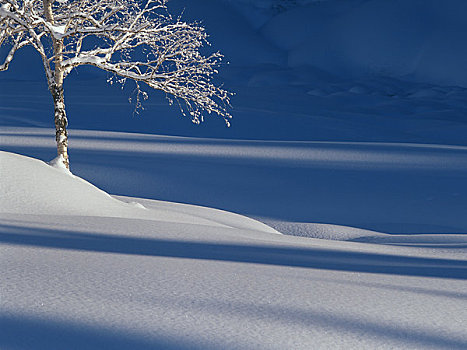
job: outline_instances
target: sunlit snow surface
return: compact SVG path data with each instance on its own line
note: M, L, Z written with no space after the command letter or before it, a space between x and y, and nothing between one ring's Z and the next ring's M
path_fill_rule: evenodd
M263 224L241 216L201 207L124 197L113 198L88 183L34 159L3 152L0 156L1 188L0 262L3 268L1 278L2 292L0 339L1 349L51 349L74 348L202 349L367 348L440 348L461 349L467 345L465 330L467 266L464 235L447 236L439 247L434 240L429 240L429 247L410 247L334 241L279 235ZM385 238L383 234L366 232L373 239ZM335 227L326 230L346 233L349 229Z
M394 1L373 0L279 1L172 0L171 7L190 19L201 19L211 35L213 47L225 53L230 65L222 67L219 81L234 92L232 128L226 128L222 120L209 117L203 126L194 126L157 93L151 94L141 115L132 116L133 110L126 100L133 90L106 86L106 76L89 68L74 72L66 81L65 98L70 124L70 157L72 174L46 164L56 156L51 105L38 58L29 50L19 51L8 72L0 73L0 150L0 196L0 349L463 349L467 348L467 163L467 100L464 40L467 32L463 12L464 1Z

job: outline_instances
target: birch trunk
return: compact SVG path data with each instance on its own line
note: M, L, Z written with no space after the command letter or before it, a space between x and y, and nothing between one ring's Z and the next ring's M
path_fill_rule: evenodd
M68 133L66 128L68 124L65 107L64 98L63 82L64 78L64 71L62 66L63 56L63 40L56 39L52 36L54 55L54 67L53 82L49 82L49 89L52 95L54 106L54 120L56 132L57 152L58 157L61 158L66 168L69 169L68 144ZM55 0L43 0L45 16L48 22L54 25L54 18L52 10L52 5Z

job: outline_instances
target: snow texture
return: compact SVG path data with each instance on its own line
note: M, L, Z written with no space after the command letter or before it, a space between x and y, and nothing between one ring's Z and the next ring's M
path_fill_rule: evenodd
M52 118L53 114L40 60L27 46L16 53L7 72L0 72L0 349L467 349L467 180L467 87L465 39L467 32L464 1L299 0L171 0L169 10L184 21L201 20L214 50L220 50L231 64L220 67L218 83L237 94L232 98L232 127L226 128L222 118L207 118L201 128L180 117L180 109L167 107L164 94L151 93L141 116L132 117L134 107L126 102L133 89L108 87L106 74L87 66L69 72L65 97L70 125L70 161L72 174L45 162L56 156ZM10 53L1 49L2 59Z
M467 264L462 251L362 243L342 242L278 235L267 226L244 217L210 209L172 203L123 197L114 199L83 180L71 177L37 160L9 153L1 152L2 198L0 236L0 263L6 267L1 277L2 291L0 342L3 349L116 348L213 349L286 348L307 349L318 346L322 348L439 348L462 349L467 343L464 330L466 295ZM61 191L50 191L55 184Z

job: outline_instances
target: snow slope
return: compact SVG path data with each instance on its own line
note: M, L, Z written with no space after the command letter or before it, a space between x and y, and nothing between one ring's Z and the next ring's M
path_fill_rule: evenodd
M281 1L269 1L253 0L247 1L235 2L237 8L255 25L259 26L260 33L279 48L287 52L287 61L289 66L311 65L339 75L361 76L366 74L388 76L443 85L467 86L467 77L464 66L467 55L464 39L467 28L464 16L467 10L467 4L462 0L434 0L430 1L416 0L407 1L403 0L337 0L315 1Z
M467 282L467 99L464 39L467 33L464 1L288 0L171 0L171 10L189 20L201 20L211 35L212 49L222 51L231 64L221 67L218 82L234 92L231 129L219 119L209 117L203 126L194 126L156 92L151 94L140 117L133 115L133 107L126 101L133 87L121 90L106 85L106 75L89 67L74 72L67 78L65 92L70 131L71 176L43 163L55 157L51 101L37 54L27 49L18 52L8 71L0 73L0 150L0 214L0 349L352 349L467 349Z
M265 225L245 217L208 208L204 208L199 215L191 213L197 211L196 207L180 204L161 203L159 207L156 201L150 201L150 205L147 209L143 204L132 201L124 202L112 197L96 187L64 170L52 168L41 161L0 151L0 175L2 182L0 189L2 196L2 213L19 213L34 215L48 215L52 213L59 215L110 217L153 220L168 222L175 222L196 225L205 225L217 227L234 227L273 233L277 232Z
M464 255L437 250L321 240L280 235L263 225L240 216L198 207L141 200L142 206L122 203L82 180L30 158L3 152L0 156L2 168L0 243L0 264L5 267L1 275L0 344L1 349L61 349L66 348L111 349L232 349L389 348L426 349L430 348L463 349L467 344L465 331L467 262ZM23 196L17 187L28 190L29 196L22 208L15 196ZM74 211L75 203L80 203L84 212ZM61 193L53 190L55 184L61 187Z
M281 221L290 229L292 223L317 223L338 225L395 234L465 234L467 230L467 216L465 210L467 163L467 149L463 146L451 146L383 143L251 141L175 137L143 134L70 130L70 149L73 172L112 194L195 204L231 211L270 222ZM4 128L0 136L0 144L2 149L21 153L41 159L53 159L55 151L52 129L32 129ZM286 233L303 235L303 229L296 225L297 230L286 229ZM314 229L318 237L324 238L323 234Z

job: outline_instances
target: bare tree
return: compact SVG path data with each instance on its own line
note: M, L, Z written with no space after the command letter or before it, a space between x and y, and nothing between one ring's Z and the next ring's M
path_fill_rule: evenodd
M65 166L69 169L67 121L64 99L63 81L74 68L83 65L91 65L112 73L111 83L116 81L124 84L127 79L136 83L136 108L141 108L141 101L147 98L147 93L142 90L142 84L165 93L171 105L176 100L184 115L188 114L194 123L203 122L203 112L215 113L225 119L228 126L231 116L226 109L232 94L210 82L222 58L220 52L204 57L200 52L200 48L207 43L207 35L203 27L196 23L190 24L171 17L167 10L166 0L149 0L143 1L116 0L0 0L0 46L8 44L9 51L0 67L0 71L7 70L17 50L31 45L41 56L49 89L52 95L54 104L57 152Z

